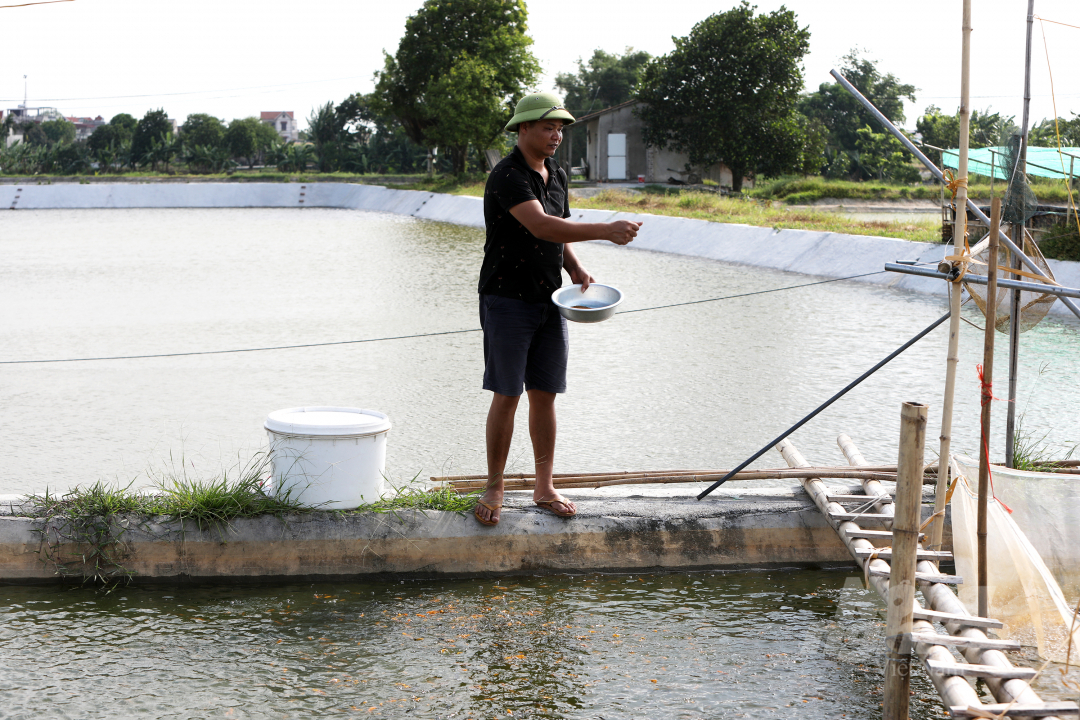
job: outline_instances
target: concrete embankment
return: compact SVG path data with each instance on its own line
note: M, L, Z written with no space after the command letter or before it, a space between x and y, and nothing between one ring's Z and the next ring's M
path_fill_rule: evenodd
M573 219L585 222L603 222L619 219L646 221L632 248L694 256L727 262L827 277L865 276L854 280L901 289L944 296L946 284L939 280L882 272L885 262L912 261L934 267L945 256L948 246L895 239L815 231L765 228L684 218L594 210L574 210ZM379 186L338 183L253 183L73 184L43 185L0 185L0 207L18 210L116 208L336 208L386 212L475 227L484 227L481 198L392 189ZM1062 285L1080 288L1080 262L1050 260L1049 265ZM1071 312L1058 302L1050 312L1071 317Z
M653 485L565 491L578 505L578 516L563 520L533 506L530 492L509 492L499 525L485 528L468 515L437 511L405 511L394 514L341 514L316 512L280 518L270 516L232 521L227 527L203 530L157 519L131 517L116 521L118 561L136 580L170 582L240 580L268 582L278 579L351 579L384 575L459 576L619 571L691 571L746 568L854 566L846 550L803 490L722 488L701 503L692 495L702 488ZM41 583L59 580L56 567L42 550L42 520L0 515L0 583ZM60 551L69 558L87 549L70 544Z

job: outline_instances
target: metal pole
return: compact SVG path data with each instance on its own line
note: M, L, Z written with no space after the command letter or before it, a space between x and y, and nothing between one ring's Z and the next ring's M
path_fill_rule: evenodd
M987 568L987 514L989 471L989 445L992 393L993 359L997 301L998 231L1000 227L1000 199L994 198L992 202L990 240L987 275L988 283L987 287L981 397L981 434L978 494L977 538L978 616L989 617L988 605Z
M849 91L867 110L913 154L923 163L940 182L945 182L942 173L925 155L844 77L835 69L829 72L843 88ZM1005 233L1001 232L999 227L998 237L1010 250L1017 253L1020 259L1028 269L1037 275L1049 279L1044 270L1024 254ZM989 218L968 198L967 202L968 208L980 221L989 226L990 222ZM1080 306L1071 300L1062 296L1062 303L1080 319Z
M1049 285L1035 282L1015 281L1004 279L997 279L996 284L1001 288L1013 288L1040 294L1053 294L1059 297L1070 297L1080 299L1080 289L1065 287L1058 285ZM884 269L888 271L952 281L958 276L958 271L954 270L950 273L945 273L929 269L894 263L886 263ZM969 273L963 277L963 283L988 284L988 279L984 276Z
M959 361L958 346L960 327L962 285L958 282L951 282L949 286L950 302L950 321L944 393L939 441L939 467L935 498L935 513L940 513L930 529L929 548L940 549L942 543L945 509L950 470L951 440L956 373ZM963 0L961 87L959 154L957 176L961 179L955 199L955 205L952 255L959 255L965 244L967 214L966 210L970 119L969 96L971 9L971 0Z
M1008 398L1006 424L1005 453L1005 464L1011 468L1015 468L1015 442L1019 344L1020 327L1022 319L1021 290L1013 288L1010 294L1009 355ZM1024 247L1025 224L1015 223L1012 229L1014 240L1020 247ZM1010 267L1019 270L1021 263L1015 253L1010 253Z
M940 325L951 316L947 312L919 333L837 393L775 439L769 443L698 495L696 499L701 500L714 490L778 444L830 405Z
M1014 289L1011 293L1009 339L1009 381L1005 447L1006 453L1006 466L1015 467L1014 449L1018 376L1018 362L1021 316L1021 291ZM1034 0L1029 0L1027 18L1024 94L1019 170L1027 181L1026 164L1027 156L1029 113L1031 93L1031 59ZM1025 245L1024 236L1026 223L1013 225L1013 240L1022 250ZM1009 267L1020 269L1020 258L1013 253Z
M886 632L887 655L886 660L883 709L883 720L908 720L912 650L911 636L916 585L916 574L925 436L927 421L927 405L905 401L902 406L896 494L894 504L893 543L887 599Z

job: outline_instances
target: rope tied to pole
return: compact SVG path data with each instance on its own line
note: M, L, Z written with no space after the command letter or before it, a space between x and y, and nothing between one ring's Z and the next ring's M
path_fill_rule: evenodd
M992 389L992 382L987 382L985 378L985 372L982 364L976 365L981 388L981 403L984 407L992 401L999 401L1003 399L994 396ZM1011 515L1013 511L1004 502L997 498L994 490L993 483L992 470L990 469L988 439L983 433L981 439L988 460L987 464L987 468L991 497L1003 507Z
M967 177L957 177L950 168L944 168L943 174L947 180L946 186L951 192L954 201L958 192L961 187L966 188L969 186Z

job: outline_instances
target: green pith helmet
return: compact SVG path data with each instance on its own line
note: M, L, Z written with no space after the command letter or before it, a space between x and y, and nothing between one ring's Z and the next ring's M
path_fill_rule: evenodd
M563 106L561 98L551 92L543 92L529 95L520 100L517 104L515 114L504 129L508 132L513 132L517 131L519 123L533 121L548 118L563 120L566 125L573 124L576 120Z

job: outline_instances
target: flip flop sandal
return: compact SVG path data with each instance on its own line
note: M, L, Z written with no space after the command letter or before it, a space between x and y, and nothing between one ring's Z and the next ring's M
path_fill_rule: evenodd
M492 505L481 500L478 501L476 510L474 510L474 517L482 524L486 526L494 526L498 524L500 519L499 515L493 515L491 519L482 518L476 511L481 506L485 507L492 513L498 513L501 509L503 505Z
M549 500L533 501L536 506L548 511L559 517L566 518L572 517L576 515L576 510L569 512L559 509L556 505L566 508L569 508L569 501L554 499Z

